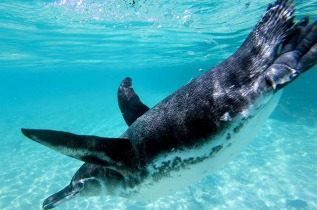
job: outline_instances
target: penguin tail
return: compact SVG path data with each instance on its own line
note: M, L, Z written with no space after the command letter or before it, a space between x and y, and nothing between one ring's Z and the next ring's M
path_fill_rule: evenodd
M278 55L279 48L285 39L291 32L294 25L294 20L295 6L292 0L278 0L274 3L270 4L260 20L249 35L242 45L232 57L227 60L235 65L237 69L241 69L245 72L239 72L240 75L244 75L244 78L254 80L264 72L274 61Z

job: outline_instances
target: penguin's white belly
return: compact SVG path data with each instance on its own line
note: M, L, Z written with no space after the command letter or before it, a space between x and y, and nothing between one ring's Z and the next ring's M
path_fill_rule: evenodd
M281 91L275 95L271 95L258 101L258 103L252 107L244 113L232 120L231 126L220 134L212 138L212 140L197 149L182 151L173 150L169 153L165 155L162 155L155 159L152 164L147 167L150 173L149 177L142 183L133 189L129 197L135 200L151 200L166 196L183 189L197 182L206 176L215 171L231 160L254 138L256 134L266 121L277 105L282 92ZM230 116L224 116L224 120L230 120ZM260 107L259 111L254 111ZM248 119L243 121L242 119Z

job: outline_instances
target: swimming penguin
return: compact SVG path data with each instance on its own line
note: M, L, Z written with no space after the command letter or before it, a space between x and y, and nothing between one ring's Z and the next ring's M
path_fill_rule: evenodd
M48 130L22 129L22 133L27 137L37 142L53 149L63 154L85 162L73 177L70 183L66 188L47 198L42 205L44 209L54 208L61 203L77 195L82 196L106 195L117 196L138 200L154 199L167 195L191 185L219 168L236 156L256 134L277 105L281 94L281 89L293 81L317 63L317 22L310 24L308 16L294 24L294 16L295 8L293 1L283 0L278 0L274 3L270 4L263 16L242 45L232 56L212 69L183 86L152 108L147 107L134 92L131 78L126 78L121 84L118 91L119 106L125 120L129 127L119 138L109 138L85 135L78 135L66 132Z

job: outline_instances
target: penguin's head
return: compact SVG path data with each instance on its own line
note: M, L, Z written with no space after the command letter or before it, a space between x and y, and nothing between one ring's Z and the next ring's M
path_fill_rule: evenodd
M103 177L106 174L102 172L106 171L105 167L88 164L84 164L76 173L73 177L69 185L62 190L52 195L46 199L43 203L42 208L45 209L51 209L68 200L78 195L87 197L90 196L97 196L102 194L103 189L103 185L102 181L104 180Z

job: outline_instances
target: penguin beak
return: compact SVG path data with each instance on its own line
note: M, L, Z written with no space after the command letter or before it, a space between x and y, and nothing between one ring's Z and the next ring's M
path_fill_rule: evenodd
M45 209L51 209L72 198L78 193L78 191L74 191L69 185L62 190L52 195L46 199L43 203L42 208Z

